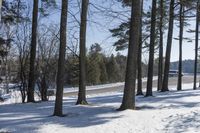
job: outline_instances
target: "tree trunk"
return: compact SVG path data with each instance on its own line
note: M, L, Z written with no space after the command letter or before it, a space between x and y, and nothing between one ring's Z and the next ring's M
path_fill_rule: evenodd
M63 116L62 108L63 100L63 94L64 78L64 73L65 59L66 43L67 38L66 36L67 20L68 3L68 0L62 0L62 9L61 13L60 30L60 40L59 57L58 64L57 81L57 85L56 96L54 112L54 116Z
M28 87L27 96L27 102L34 102L34 95L35 79L35 61L36 53L37 37L37 27L38 11L38 0L34 0L33 9L32 26L32 34L31 45L30 58L30 62L29 79Z
M184 11L183 6L180 2L179 20L180 25L179 34L179 65L178 70L179 68L178 73L178 79L177 90L182 90L182 44L183 40L182 42L183 38L183 34L184 22Z
M2 1L4 0L0 0L0 24L1 22L1 18L2 12L1 7L2 9Z
M42 101L48 101L47 94L47 86L46 79L46 75L44 74L43 78L42 76L41 85L41 97Z
M197 4L196 15L196 24L195 39L195 56L194 71L194 78L193 89L196 90L196 86L197 74L197 70L198 56L198 45L199 31L199 13L200 15L199 10L199 6L200 2L199 4L200 1L198 0Z
M141 18L140 22L141 20L140 33L139 47L138 50L138 71L137 75L138 79L137 82L138 80L137 85L137 94L135 95L143 95L142 88L142 20L143 6L143 0L141 0Z
M122 103L119 109L117 110L134 109L135 109L135 83L136 79L137 63L138 52L140 33L140 27L141 21L140 23L141 17L141 5L140 0L135 0L133 1L132 2L132 7L131 18L130 33L129 44L128 53L127 64L125 81L125 85L123 97Z
M152 5L151 20L151 28L150 43L149 57L148 70L148 76L147 85L147 89L146 96L150 96L154 95L152 94L152 90L153 74L154 58L154 52L155 38L155 34L156 18L156 0L152 0Z
M160 19L159 30L160 38L159 42L160 40L159 45L159 59L158 74L158 83L157 90L160 91L162 87L163 71L163 19L164 15L162 14L164 13L163 8L164 8L163 5L163 0L160 0Z
M89 0L82 0L82 7L81 16L80 33L80 47L79 64L80 62L79 67L79 86L78 99L76 104L87 104L86 97L86 33L87 27L86 29L87 25L87 15Z
M20 83L21 81L20 85L20 89L22 101L22 103L25 103L26 95L26 88L27 86L25 80L26 80L24 72L24 69L22 61L19 62L20 66L19 74L20 76ZM21 60L20 58L19 60Z
M170 65L170 63L171 50L172 42L173 32L174 16L174 0L171 0L170 5L170 9L169 24L168 31L167 44L166 53L165 60L164 75L163 81L162 90L161 89L162 92L169 91L168 86L169 71Z

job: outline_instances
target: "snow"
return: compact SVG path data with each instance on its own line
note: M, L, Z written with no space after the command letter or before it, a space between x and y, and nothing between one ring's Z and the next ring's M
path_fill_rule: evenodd
M88 101L91 105L83 106L75 106L76 97L64 97L63 110L66 115L65 117L56 117L52 116L54 105L54 101L43 102L39 103L14 104L0 105L0 132L10 132L25 133L29 132L38 133L61 133L65 132L82 133L153 133L192 133L199 132L200 128L200 90L192 90L192 84L183 84L183 91L175 91L176 87L171 85L170 90L172 91L163 93L155 92L153 97L142 97L140 96L136 98L136 102L137 110L115 111L120 105L122 98L122 92L117 92L92 95L88 95Z

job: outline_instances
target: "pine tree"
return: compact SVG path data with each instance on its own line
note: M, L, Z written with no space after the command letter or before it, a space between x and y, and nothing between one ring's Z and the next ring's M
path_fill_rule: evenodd
M142 43L143 45L142 41L143 43L142 39L142 35L143 37L142 32L142 25L141 23L140 32L140 39L138 51L138 67L137 71L138 69L137 76L137 91L136 95L143 95L142 88ZM143 9L143 5L144 1L142 0L141 3L141 20L140 20L142 23L142 17Z
M70 85L77 86L79 83L79 62L78 58L72 55L68 56L67 62L66 67L67 65L67 81Z
M167 40L167 44L166 53L165 60L164 75L163 82L161 91L163 92L168 91L168 84L169 72L170 62L171 50L172 42L173 32L174 16L174 5L175 1L173 0L171 0L170 3L169 19L168 35Z
M100 82L104 84L104 83L108 83L108 74L107 73L105 60L102 54L102 58L99 64L100 70Z
M154 59L154 55L155 39L156 38L155 34L156 20L155 22L156 18L156 0L152 0L152 5L151 20L151 28L150 47L149 56L148 71L148 76L147 85L147 89L146 96L150 96L154 95L152 93L152 89L153 75L153 71Z
M160 16L159 23L159 35L160 33L159 37L160 35L159 44L159 60L158 75L158 84L157 89L158 91L161 90L162 86L163 72L163 26L164 10L164 1L162 0L160 0L159 4L160 6L159 12Z
M184 20L184 9L182 1L180 1L180 5L179 16L179 27L180 25L179 30L179 60L178 73L178 77L177 90L182 90L182 50L183 36Z
M87 74L88 72L87 80L88 84L93 84L91 85L99 84L100 82L101 71L100 69L99 62L99 58L95 55L97 54L92 54L91 56L90 54L88 65L87 72L88 70Z
M110 59L107 64L107 69L109 83L110 82L112 83L120 81L120 69L118 64L117 63L115 58L113 54L112 54L110 58Z
M199 37L199 27L200 13L199 8L200 10L200 0L197 0L196 11L196 22L195 37L195 56L194 71L194 78L193 89L196 90L196 84L197 74L197 70L198 56L198 51L199 47L198 49L199 41L198 43Z
M75 104L87 104L86 97L86 35L87 19L87 14L88 10L89 0L82 0L81 15L80 32L80 53L79 57L80 61L78 62L80 62L79 67L80 72L79 75L79 89L77 103Z
M127 57L123 55L122 55L119 53L117 53L117 57L116 55L115 59L119 67L119 75L118 73L119 77L119 81L121 82L124 82L125 78L125 74L126 66Z
M39 2L38 0L34 0L33 5L33 10L32 27L32 36L31 43L30 60L30 65L29 76L28 85L27 98L27 102L34 102L34 96L35 80L35 60L36 54L37 38L37 29L38 21L37 23L38 19L38 6Z
M66 42L66 36L67 20L68 3L68 0L62 0L62 9L61 13L60 30L60 41L59 56L58 65L57 80L56 97L55 103L54 114L56 116L63 116L62 106L63 102L63 94L64 78L64 68L65 58Z
M125 85L123 97L122 103L119 109L120 110L131 109L135 109L135 86L136 78L137 64L138 50L139 42L140 30L140 26L141 8L140 10L141 6L140 0L134 0L132 2L131 19L129 44L128 53L127 64L125 81Z

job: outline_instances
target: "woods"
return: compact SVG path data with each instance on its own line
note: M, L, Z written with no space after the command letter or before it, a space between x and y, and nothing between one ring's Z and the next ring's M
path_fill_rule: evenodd
M199 54L198 56L199 48L199 0L192 1L178 0L154 0L148 2L141 0L120 0L111 2L107 1L108 7L103 7L104 1L100 3L90 0L70 1L64 0L60 3L53 0L42 0L24 1L26 0L9 1L3 0L1 6L0 45L1 67L1 77L0 81L4 87L2 90L6 90L5 94L9 94L11 90L9 84L13 83L20 93L22 103L31 102L36 103L39 96L41 101L48 101L48 95L55 93L55 103L53 116L64 116L63 109L63 99L66 87L78 87L76 106L77 105L89 106L90 104L87 99L87 86L94 85L124 82L124 89L121 104L117 110L136 109L135 95L145 95L145 98L153 96L155 89L160 92L170 91L169 87L170 71L173 67L173 63L171 63L174 45L179 48L176 51L178 57L176 78L177 82L176 86L178 91L183 90L183 60L185 43L191 43L195 50L194 64L191 64L194 69L193 75L193 90L198 89L197 85L199 69ZM97 38L101 38L101 32L93 32L94 29L105 30L106 27L106 32L102 36L110 35L106 38L107 42L95 40ZM190 33L194 38L187 37ZM116 9L119 5L122 11ZM92 35L97 36L96 38L91 37ZM111 42L108 38L112 38ZM143 85L144 81L147 84ZM109 51L105 52L107 48ZM156 76L156 83L154 82Z

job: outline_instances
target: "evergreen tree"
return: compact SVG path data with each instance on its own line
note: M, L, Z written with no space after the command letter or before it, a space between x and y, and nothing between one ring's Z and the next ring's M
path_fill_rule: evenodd
M88 75L88 84L98 84L102 82L102 81L105 82L107 81L107 75L106 68L104 60L103 55L100 53L102 49L100 45L96 43L94 44L93 44L90 48L88 60L88 69L87 67Z
M66 79L67 83L73 86L77 86L79 83L79 61L77 57L72 55L69 55L67 61L66 68L67 66L66 70L67 69L66 71L67 75Z
M179 18L179 27L180 25L179 30L179 62L178 73L178 77L177 90L182 90L182 49L183 35L184 21L184 9L182 1L180 1L180 5Z
M200 0L197 0L196 9L196 22L195 37L195 56L194 71L194 78L193 89L196 90L196 86L197 72L198 57L199 41L198 43L199 39L199 28L200 14Z
M155 35L156 20L155 22L156 18L156 2L157 2L156 0L152 0L152 4L151 19L151 29L150 46L149 57L148 70L148 74L147 87L146 96L150 96L154 95L152 93L152 87L153 77L153 73L154 57L154 52L156 33Z
M77 103L75 104L87 104L86 97L86 38L87 16L88 10L89 0L82 0L81 14L80 31L80 48L79 63L80 61L79 66L79 89Z
M97 58L95 55L91 55L89 58L88 67L87 72L88 70L88 74L87 81L88 83L94 85L100 83L101 70L100 69L98 56Z
M107 70L109 83L110 81L111 83L120 81L120 70L119 65L118 65L114 56L115 55L111 55L111 56L107 64Z
M126 65L127 57L123 55L122 55L119 53L117 53L117 57L116 55L115 59L119 67L119 81L124 81L125 79L125 75Z
M108 76L107 72L105 58L103 54L102 57L102 58L99 64L100 68L100 82L104 84L104 83L108 83Z
M59 56L58 65L57 80L56 97L55 103L54 114L56 116L63 116L62 108L63 100L63 94L64 78L64 68L65 58L66 42L67 37L66 36L67 20L68 3L68 0L62 0L62 9L61 13L60 30L60 41Z
M162 86L163 72L163 29L164 13L164 0L160 0L159 3L159 12L160 16L159 23L159 37L160 35L159 44L159 60L158 75L158 83L157 90L161 90Z
M163 82L161 91L163 92L168 91L168 84L169 72L170 62L171 50L172 42L173 32L174 16L174 5L175 1L173 0L171 0L170 3L169 19L168 35L167 40L167 44L166 53L165 60L164 75Z
M140 0L136 0L132 1L131 17L130 30L129 46L128 51L127 66L126 70L125 85L123 97L122 103L119 109L120 110L131 109L135 109L135 88L136 76L137 66L138 48L139 44L140 28L141 18L140 20L141 14L141 5Z
M36 53L37 37L37 31L38 21L37 23L38 19L38 6L39 2L38 0L34 0L33 5L33 10L32 27L32 36L31 43L30 60L30 65L29 76L28 85L27 98L27 102L34 102L34 96L35 80L35 61Z
M138 69L137 76L137 91L136 95L143 95L142 86L142 43L143 45L142 40L142 35L143 37L142 32L142 26L143 26L141 23L140 31L140 41L139 39L140 43L139 41L138 56L138 67L137 71ZM141 1L141 21L142 23L142 17L143 9L143 5L144 1L142 0Z

